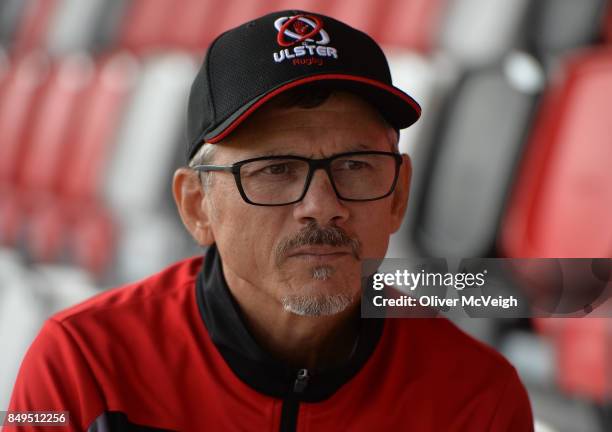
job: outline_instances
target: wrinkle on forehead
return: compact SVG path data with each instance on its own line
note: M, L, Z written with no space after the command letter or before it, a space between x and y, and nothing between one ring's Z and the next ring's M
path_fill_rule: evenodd
M264 150L256 153L253 157L268 156L277 156L281 155L288 156L311 156L311 157L315 156L314 153L305 154L305 152L297 152L287 148L288 147L282 148L277 147L269 150ZM372 146L360 143L355 144L342 150L344 152L348 152L361 151L372 150ZM322 157L328 156L325 154L318 154Z
M338 93L333 95L320 106L312 108L302 108L298 107L284 108L272 106L264 106L221 143L220 146L232 150L246 149L252 154L283 153L283 150L292 150L303 154L305 150L311 149L315 154L322 154L328 152L364 150L377 148L383 150L389 150L388 140L394 146L395 130L390 136L389 127L378 112L359 97L346 93Z

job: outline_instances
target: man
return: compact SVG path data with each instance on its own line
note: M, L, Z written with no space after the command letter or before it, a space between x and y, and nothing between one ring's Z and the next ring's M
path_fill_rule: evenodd
M198 244L209 247L204 258L187 259L143 281L107 293L54 316L46 324L24 360L11 403L11 411L42 410L68 411L72 429L93 431L160 430L203 431L261 430L360 431L530 431L533 427L528 398L513 368L499 355L459 331L445 319L365 320L359 316L361 260L385 256L390 234L399 228L406 208L410 178L410 160L397 152L398 130L413 124L420 115L420 108L410 97L392 85L385 57L372 38L331 18L299 11L285 11L264 16L223 34L211 46L189 95L189 168L178 169L173 179L174 196L184 224Z

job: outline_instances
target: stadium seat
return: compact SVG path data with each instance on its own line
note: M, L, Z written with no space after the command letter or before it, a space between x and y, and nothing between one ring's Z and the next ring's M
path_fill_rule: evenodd
M458 61L467 67L478 67L499 62L512 48L518 48L517 39L527 16L529 2L525 0L515 0L511 1L503 0L452 0L440 31L440 46Z
M45 47L46 38L54 11L61 0L24 0L25 6L14 34L14 41L10 51L17 54L27 52Z
M563 71L546 96L516 182L504 225L502 244L507 256L520 257L609 257L612 250L612 190L609 186L612 182L609 162L612 158L609 115L612 106L612 51L608 48L592 50L576 56L567 62Z
M587 46L596 42L600 37L602 30L602 22L607 0L585 0L577 2L573 0L544 0L532 3L534 8L532 19L527 29L528 42L533 48L538 57L554 68L560 57L578 48Z
M79 51L98 51L111 42L110 34L116 33L119 20L126 5L126 0L89 0L85 2L81 0L60 0L53 12L46 37L46 48L49 53L59 55Z
M449 90L458 78L458 69L447 57L441 55L426 57L413 51L397 50L389 50L387 54L394 84L414 97L420 104L425 115L413 127L401 131L399 145L400 151L410 156L412 165L412 173L409 206L400 230L391 237L387 254L387 258L418 256L413 236L414 226L417 210L416 204L420 201L428 162L432 148L431 144L433 132L436 126L440 111Z
M434 50L443 14L448 6L449 0L414 0L410 1L398 0L388 0L385 6L381 8L384 14L379 20L378 26L373 31L373 36L383 45L415 50L424 53L429 53Z
M182 2L181 7L177 8L172 18L178 25L168 25L165 29L166 36L165 37L168 43L173 46L179 47L184 50L196 52L201 54L214 38L222 29L219 28L219 16L227 10L227 6L211 0L186 0Z
M207 17L210 27L212 38L224 31L237 26L254 17L278 10L276 0L272 0L269 2L241 2L238 0L231 0L223 4L222 8L216 7L213 14Z
M127 9L122 21L118 41L120 47L140 53L147 50L164 45L163 37L164 33L161 29L165 29L170 25L176 26L179 23L171 23L169 19L173 15L172 11L173 7L172 2L165 0L133 0Z
M10 62L5 59L2 63L2 77L0 83L0 91L2 95L0 99L0 128L2 132L0 136L0 183L14 182L19 166L19 153L24 151L22 140L27 134L31 119L31 111L34 105L34 101L40 91L42 85L47 78L49 70L48 59L42 53L36 52L20 57L14 57Z
M558 378L559 385L565 392L601 403L609 401L612 394L612 354L609 349L612 344L612 329L610 325L610 315L606 318L567 319L557 340Z
M0 4L0 45L4 45L6 47L10 47L12 44L15 36L15 32L25 8L27 1L23 0L3 0Z
M31 286L32 276L17 253L13 250L0 248L0 337L2 341L2 348L3 358L0 364L0 407L5 410L8 406L10 394L22 358L37 332L45 316L45 312L42 303Z
M534 104L543 82L538 63L525 54L515 54L506 58L504 63L496 67L470 72L462 79L451 98L434 144L435 157L430 164L427 182L417 224L417 239L427 253L434 256L473 257L490 256L507 190L513 177L515 165L522 149L525 132L529 127Z
M339 0L332 1L312 0L293 1L289 0L281 0L272 6L268 6L269 11L288 9L304 9L336 17L367 33L383 45L397 49L414 50L424 53L430 52L434 46L435 39L440 19L448 0L386 0L382 1L370 0L362 0L350 2Z
M562 64L562 72L547 92L516 181L504 220L499 244L507 257L540 257L609 258L612 254L612 180L610 166L611 155L609 114L612 109L612 51L608 48L598 48L585 51L573 56ZM534 326L546 337L552 338L557 354L557 381L567 393L600 402L612 397L610 382L612 359L606 347L610 346L609 318L605 320L595 318L559 319L537 319ZM605 310L609 315L612 305L604 304Z
M28 138L32 131L32 118L37 108L36 101L42 91L48 79L50 66L47 57L40 53L32 53L19 57L14 57L10 68L7 72L0 89L0 131L0 183L0 245L15 246L23 233L21 223L24 216L21 209L17 204L19 196L18 180L21 176L25 161L29 152L29 142Z
M181 231L168 231L173 226L178 229L178 223L173 215L171 192L170 187L172 172L178 160L184 161L185 144L184 140L185 106L189 86L197 70L197 64L191 56L175 54L148 58L130 101L117 137L116 146L104 183L104 199L117 219L120 238L118 249L119 263L117 267L121 280L133 280L162 267L181 256ZM125 251L138 251L137 255Z
M139 67L135 59L124 53L118 53L99 59L95 74L83 96L87 102L81 111L79 121L72 124L65 143L70 149L63 162L63 170L58 182L56 205L48 211L63 222L68 240L68 259L72 264L77 265L97 275L103 274L109 267L114 256L114 227L113 218L102 199L102 186L115 145L115 140L128 100L138 77Z
M362 0L351 2L340 1L302 0L298 1L278 0L264 2L232 0L220 3L209 0L190 0L183 2L180 8L176 8L171 0L134 0L129 7L122 25L121 46L139 53L157 49L164 49L175 47L192 51L202 52L215 36L223 31L236 26L253 17L280 10L302 9L338 17L353 26L368 33L379 42L390 46L427 52L434 46L435 35L447 0L413 0L409 1L393 0L384 1Z
M65 158L69 156L66 140L69 126L74 124L75 115L79 113L78 109L85 103L83 96L94 75L94 64L89 56L79 55L74 55L62 59L55 64L48 82L41 97L37 101L37 111L34 117L35 121L28 149L27 161L24 165L20 184L27 189L36 190L47 190L56 188Z
M57 203L59 181L62 175L65 161L70 156L70 149L68 145L68 132L87 100L82 97L93 76L93 63L89 57L81 55L67 57L54 64L49 78L36 102L36 109L30 118L32 131L26 141L27 151L16 183L19 193L17 203L25 216L22 222L31 233L26 232L26 242L28 246L28 252L33 258L45 261L55 259L63 253L64 233L61 218L49 218L47 211ZM41 224L46 229L40 230Z
M324 7L324 13L330 16L337 17L342 17L346 23L354 27L362 30L369 34L376 39L380 39L375 32L386 17L385 14L386 6L385 2L377 2L370 0L354 0L350 2L336 1L328 2Z
M0 337L2 341L3 359L0 363L0 407L4 408L8 406L10 394L22 358L46 318L58 311L94 295L99 291L94 287L93 280L85 273L74 268L54 266L27 266L21 258L14 250L0 249L0 310Z
M95 75L84 97L88 102L82 114L81 121L73 125L69 139L70 153L63 166L71 173L61 177L59 187L60 193L70 199L89 200L96 198L106 169L106 164L115 149L115 141L119 126L128 101L139 76L140 68L137 60L128 54L120 52L98 59Z
M605 42L608 44L612 44L612 2L609 2L606 17L604 23L604 31L603 33Z

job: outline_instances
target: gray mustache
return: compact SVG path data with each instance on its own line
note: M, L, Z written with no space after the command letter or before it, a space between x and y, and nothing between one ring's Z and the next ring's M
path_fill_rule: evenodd
M361 243L347 234L341 227L333 226L320 227L316 222L311 222L294 236L290 238L284 239L279 243L275 252L276 262L279 266L292 250L301 247L306 246L325 245L335 247L349 247L355 259L360 260L361 252Z

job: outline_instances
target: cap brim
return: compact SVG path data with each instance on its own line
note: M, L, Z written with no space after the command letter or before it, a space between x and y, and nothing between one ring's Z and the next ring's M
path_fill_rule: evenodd
M379 81L363 77L343 74L320 74L289 81L255 98L237 110L214 129L203 136L206 143L216 143L222 140L243 122L260 107L274 97L292 88L312 83L326 83L333 84L333 88L351 91L361 96L379 110L385 119L396 129L403 129L415 123L421 115L421 107L413 98L398 88L386 84Z

